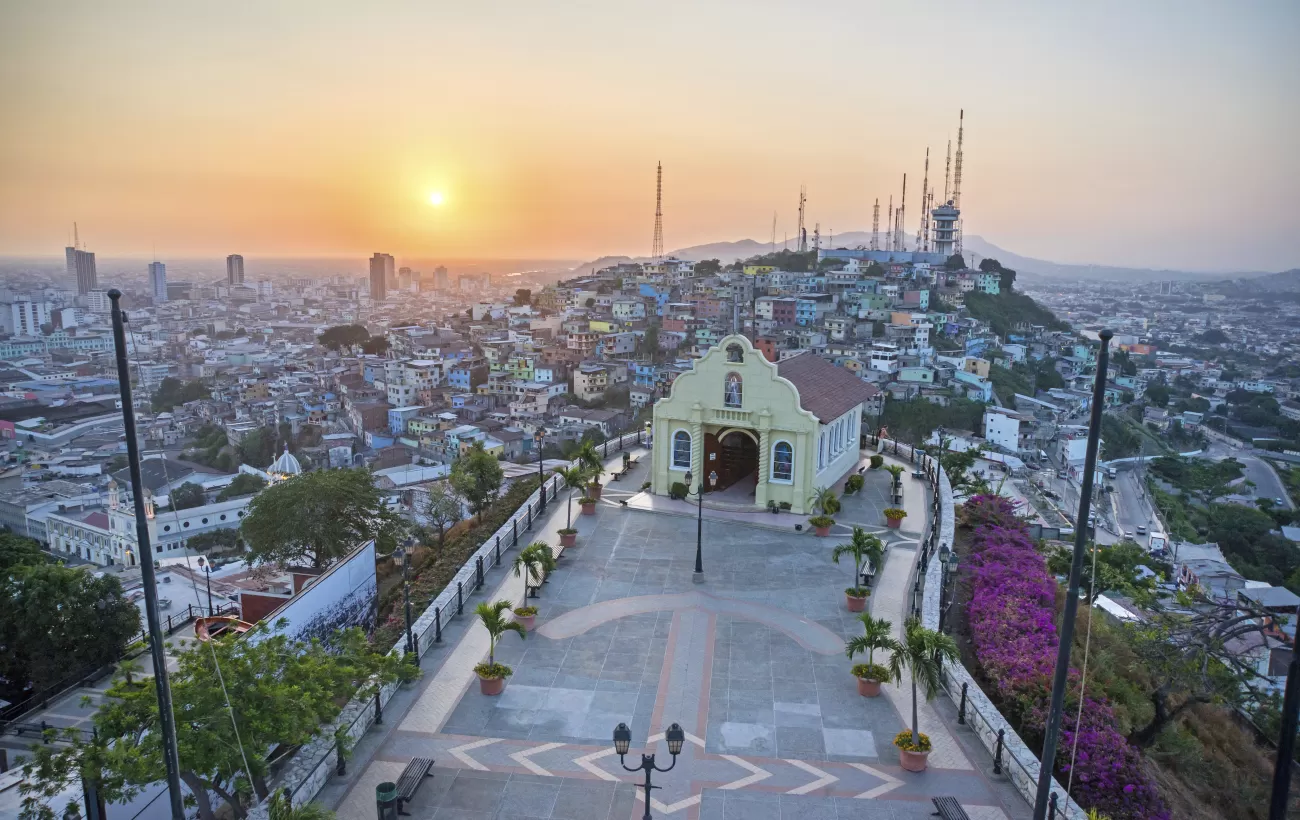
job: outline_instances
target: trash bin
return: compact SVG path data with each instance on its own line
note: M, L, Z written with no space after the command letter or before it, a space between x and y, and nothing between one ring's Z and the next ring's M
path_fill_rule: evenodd
M377 815L380 820L398 820L399 802L397 784L385 781L378 784L376 788Z

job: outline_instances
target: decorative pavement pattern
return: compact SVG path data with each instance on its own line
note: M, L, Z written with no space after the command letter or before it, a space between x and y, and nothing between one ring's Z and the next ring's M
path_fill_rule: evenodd
M516 670L502 696L482 697L470 669L487 654L486 634L475 624L464 630L454 647L438 648L411 707L383 740L338 803L341 818L373 817L374 784L396 778L411 757L435 757L435 770L406 809L415 820L528 820L532 818L626 820L643 816L642 773L624 772L611 741L614 726L624 721L632 728L633 746L625 761L636 766L642 752L654 753L660 767L672 762L662 734L675 721L687 731L687 741L671 772L655 774L651 810L654 817L743 820L929 817L931 795L955 795L975 820L1018 820L1029 812L1014 792L984 775L988 765L974 766L931 707L923 706L922 726L937 742L928 773L903 773L892 743L911 701L895 687L879 698L859 697L842 645L861 628L842 600L853 566L830 563L830 551L840 538L820 539L792 528L802 517L756 515L754 524L704 518L704 584L692 583L696 522L682 515L637 511L619 505L641 481L635 472L620 485L610 484L596 516L575 516L579 545L566 551L536 600L538 629L523 640L509 633L497 648L497 659ZM902 623L907 579L920 533L872 527L891 547L873 597L873 611ZM868 471L868 492L847 499L843 519L880 522L888 474ZM493 597L521 597L522 581L505 576ZM555 504L543 532L550 533L564 522L563 504Z

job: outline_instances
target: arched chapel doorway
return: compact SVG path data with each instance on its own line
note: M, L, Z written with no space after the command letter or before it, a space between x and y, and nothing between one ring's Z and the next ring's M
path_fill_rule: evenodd
M721 431L720 435L711 433L705 435L705 472L717 471L718 481L714 491L719 492L735 487L733 494L747 492L752 496L758 479L759 451L753 433L747 430L732 429Z

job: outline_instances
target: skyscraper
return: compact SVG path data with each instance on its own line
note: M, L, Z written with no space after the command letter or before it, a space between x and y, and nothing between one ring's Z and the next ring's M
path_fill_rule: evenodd
M164 263L158 262L153 262L148 265L150 288L155 303L167 302L166 268Z
M388 290L389 281L395 277L394 264L395 260L392 255L376 252L370 260L370 294L372 301L385 301Z
M65 249L68 273L75 278L78 295L83 296L97 287L97 277L94 253L80 250L70 247Z
M233 254L226 258L227 275L228 285L232 285L244 284L244 260L241 254Z

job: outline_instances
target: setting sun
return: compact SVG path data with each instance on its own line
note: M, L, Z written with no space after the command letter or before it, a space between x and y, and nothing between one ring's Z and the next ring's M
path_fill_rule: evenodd
M444 195L440 192L434 191L429 196L429 201L432 206L441 206L444 202Z

